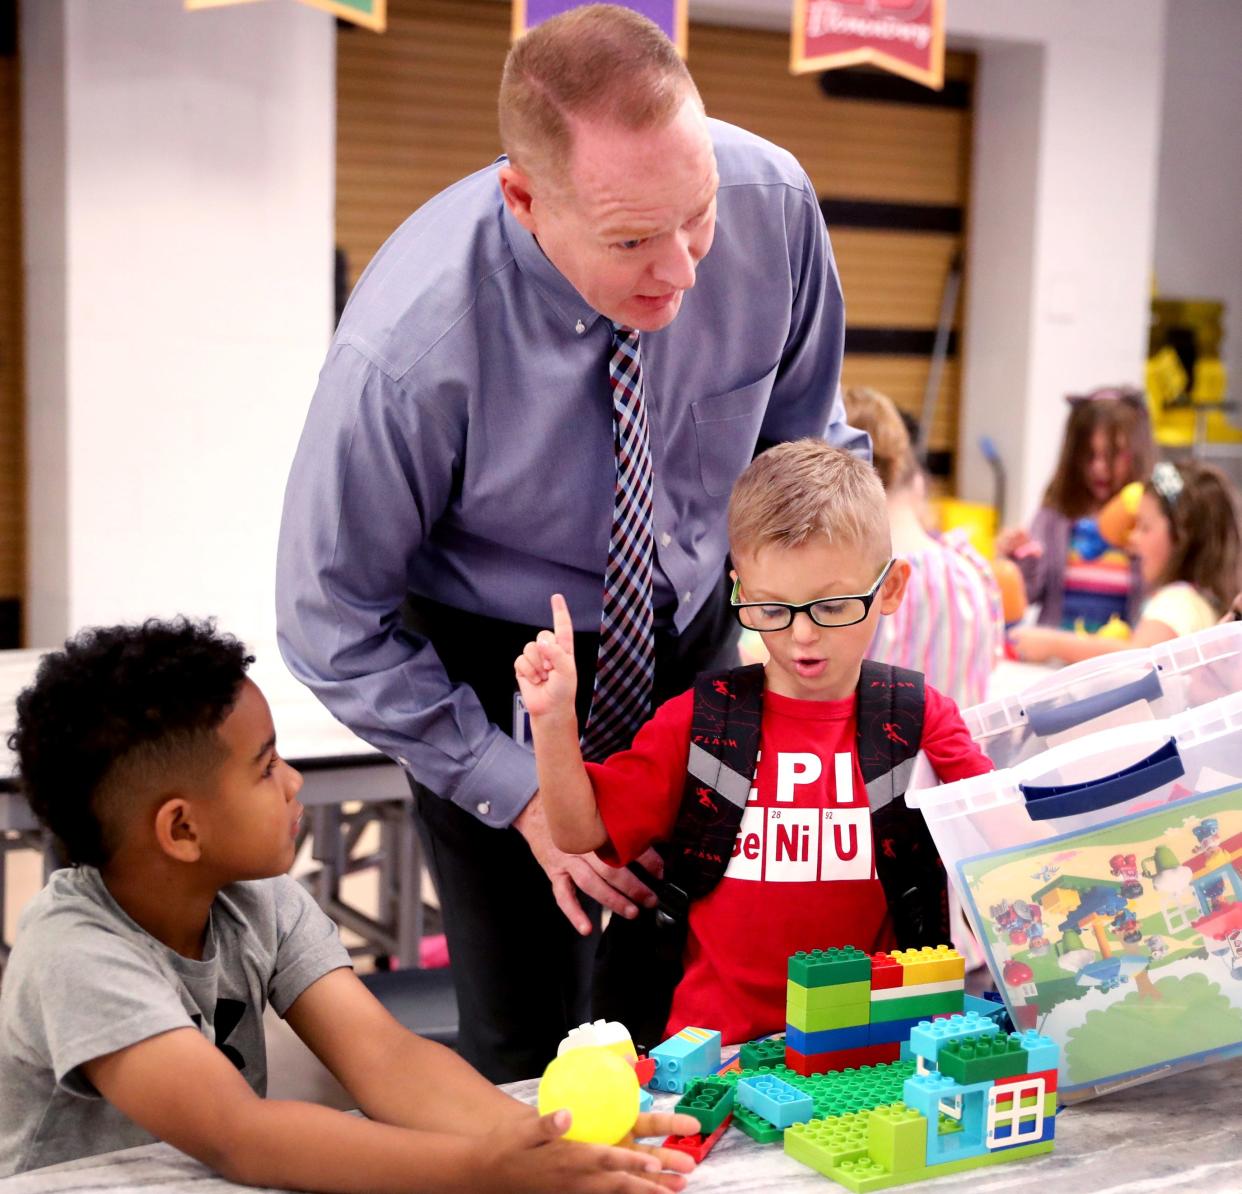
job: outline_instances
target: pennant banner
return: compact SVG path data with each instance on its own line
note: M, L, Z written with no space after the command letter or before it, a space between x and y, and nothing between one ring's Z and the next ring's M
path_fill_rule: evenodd
M386 28L386 12L387 0L299 0L305 4L330 13L335 16L369 28L377 32L384 32ZM256 0L184 0L184 9L197 10L257 2Z
M683 59L687 56L688 0L628 0L625 5L647 17L660 27L674 44ZM513 0L512 37L514 41L530 29L551 17L595 0Z
M794 0L790 72L797 74L871 63L939 91L944 84L944 0Z

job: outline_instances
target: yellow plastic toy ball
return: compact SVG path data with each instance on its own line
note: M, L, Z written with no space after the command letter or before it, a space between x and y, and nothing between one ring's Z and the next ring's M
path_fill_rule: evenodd
M637 1120L639 1100L638 1082L634 1069L613 1051L599 1047L584 1047L571 1050L549 1062L540 1083L538 1093L538 1110L542 1116L566 1107L572 1114L572 1123L566 1134L567 1140L610 1145L620 1142L631 1130Z

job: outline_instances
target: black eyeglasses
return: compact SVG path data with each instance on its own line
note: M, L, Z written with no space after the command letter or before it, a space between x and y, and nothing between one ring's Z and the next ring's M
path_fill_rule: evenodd
M805 612L820 627L831 628L850 626L865 620L877 593L890 572L895 560L890 558L868 592L820 599L800 605L777 602L743 602L739 600L740 579L735 581L730 601L738 620L743 627L763 633L779 631L791 626L798 612Z

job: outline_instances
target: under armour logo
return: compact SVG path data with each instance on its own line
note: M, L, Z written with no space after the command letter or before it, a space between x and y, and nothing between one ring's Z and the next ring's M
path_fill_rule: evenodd
M713 686L717 694L726 697L732 697L732 693L728 682L721 679L717 679L713 681Z
M239 1071L243 1071L247 1062L238 1049L225 1043L242 1019L247 1009L247 1004L239 1000L219 999L216 1005L214 1021L216 1046ZM202 1029L202 1015L194 1012L191 1018L197 1028Z
M896 858L896 853L894 849L892 838L886 838L881 840L881 848L885 857L890 858Z

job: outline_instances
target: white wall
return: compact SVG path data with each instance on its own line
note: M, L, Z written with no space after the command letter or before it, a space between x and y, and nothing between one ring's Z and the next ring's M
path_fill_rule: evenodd
M1065 412L1063 394L1099 383L1142 380L1153 243L1165 0L951 0L946 7L950 47L974 49L979 55L966 290L960 482L964 497L991 499L990 474L975 445L982 434L990 434L1002 448L1008 469L1007 516L1012 521L1032 514L1055 461ZM692 18L788 29L785 0L704 0L690 5Z
M225 626L253 640L272 638L275 540L285 476L332 326L335 33L332 17L285 2L186 13L176 0L40 0L22 5L30 489L28 641L46 646L81 624L182 612L218 615Z
M1166 40L1164 119L1160 161L1155 252L1156 277L1162 294L1225 300L1223 359L1229 372L1230 392L1235 399L1242 394L1242 142L1237 115L1242 112L1242 74L1235 55L1242 42L1242 4L1217 0L1179 0L1170 6Z

